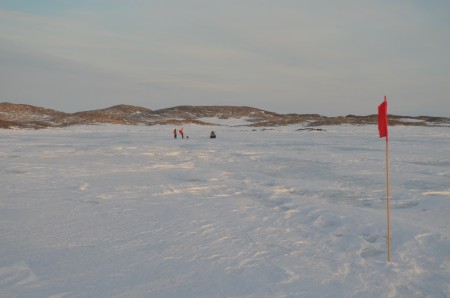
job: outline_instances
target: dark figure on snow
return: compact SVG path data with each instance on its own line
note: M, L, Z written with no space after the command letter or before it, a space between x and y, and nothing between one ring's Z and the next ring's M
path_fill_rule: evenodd
M177 137L177 131L175 128L173 131L174 139L178 138Z
M213 131L211 131L210 136L210 138L216 138L215 132Z

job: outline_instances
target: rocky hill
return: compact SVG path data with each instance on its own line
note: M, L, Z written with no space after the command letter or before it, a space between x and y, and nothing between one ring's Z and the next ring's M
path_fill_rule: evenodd
M32 128L36 129L50 127L61 127L73 125L113 124L132 125L161 125L170 124L179 125L193 123L201 125L219 125L217 120L234 119L241 119L239 126L252 126L257 127L280 126L294 124L301 124L307 127L350 124L355 125L377 124L377 115L359 116L352 115L335 117L327 117L316 114L280 114L246 106L180 106L157 110L152 110L142 107L127 105L119 105L103 109L71 113L66 113L54 110L30 105L7 103L0 103L0 128ZM450 127L450 118L440 117L429 117L425 116L417 117L389 115L389 125L439 126L445 126Z

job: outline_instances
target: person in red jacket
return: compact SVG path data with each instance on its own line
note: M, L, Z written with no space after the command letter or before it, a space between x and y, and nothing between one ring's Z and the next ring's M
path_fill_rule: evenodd
M176 127L173 131L174 139L178 138L177 137L177 132Z
M181 136L183 140L184 138L184 131L182 127L179 131L179 132Z

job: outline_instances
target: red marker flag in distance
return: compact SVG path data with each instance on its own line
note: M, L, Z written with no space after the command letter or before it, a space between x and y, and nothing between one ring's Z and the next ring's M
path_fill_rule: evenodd
M387 104L386 95L384 98L384 102L379 105L378 108L378 126L379 134L380 138L386 137L387 139L388 135L388 125L387 108Z

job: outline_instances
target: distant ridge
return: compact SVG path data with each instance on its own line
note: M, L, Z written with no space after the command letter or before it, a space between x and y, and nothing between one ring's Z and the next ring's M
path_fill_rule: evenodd
M241 119L243 123L239 126L263 127L274 126L282 126L294 124L301 124L308 127L349 124L350 125L372 125L377 123L377 115L360 116L352 115L333 117L328 117L315 114L280 114L251 107L243 106L179 106L157 110L153 110L142 107L129 105L118 105L103 109L84 111L73 113L65 113L51 109L22 104L3 102L0 106L0 128L31 128L35 129L51 127L61 127L75 125L111 124L132 125L179 125L191 123L201 125L219 125L211 119ZM418 117L389 115L389 125L428 126L443 126L450 127L450 118L422 116Z

